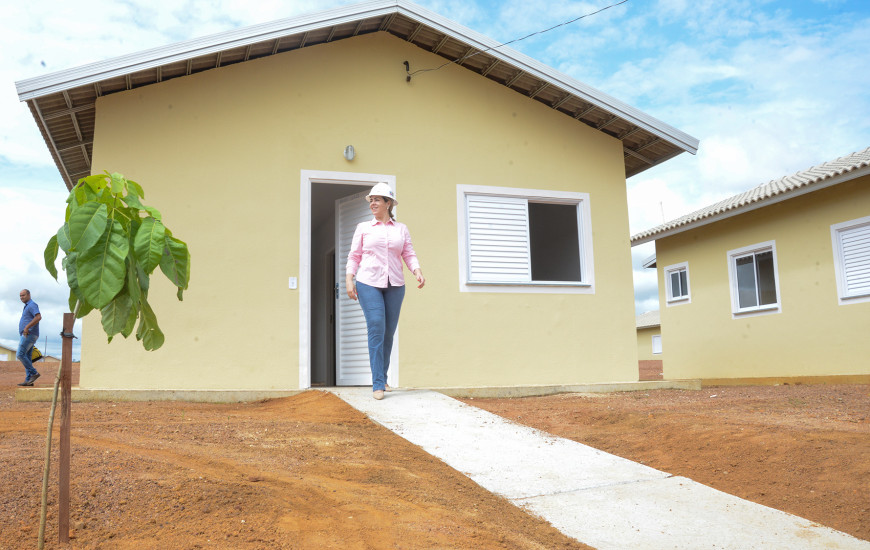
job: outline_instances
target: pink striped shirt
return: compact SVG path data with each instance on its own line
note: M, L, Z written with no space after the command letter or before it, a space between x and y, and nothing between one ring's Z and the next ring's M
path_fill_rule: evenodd
M372 220L358 224L355 231L347 261L346 273L356 275L356 280L370 286L381 288L404 285L402 259L412 272L420 267L406 225L392 220L385 224L374 218Z

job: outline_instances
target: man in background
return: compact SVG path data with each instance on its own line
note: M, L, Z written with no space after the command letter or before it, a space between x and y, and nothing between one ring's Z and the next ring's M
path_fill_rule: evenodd
M22 289L19 294L21 301L25 304L19 324L19 331L20 337L19 346L17 352L17 358L24 365L26 372L26 377L24 382L17 384L20 386L33 386L34 381L41 376L33 366L32 361L32 350L39 336L39 324L41 317L38 306L31 298L29 289Z

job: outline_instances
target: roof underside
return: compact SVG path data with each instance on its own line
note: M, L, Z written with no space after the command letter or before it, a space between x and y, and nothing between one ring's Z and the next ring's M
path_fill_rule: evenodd
M626 178L686 151L695 153L697 140L610 97L507 48L492 49L497 43L412 4L392 1L371 3L310 16L271 23L160 48L17 83L20 99L26 101L66 184L70 190L78 179L91 174L95 123L95 104L98 97L129 90L221 67L370 33L386 32L442 57L558 111L623 142Z

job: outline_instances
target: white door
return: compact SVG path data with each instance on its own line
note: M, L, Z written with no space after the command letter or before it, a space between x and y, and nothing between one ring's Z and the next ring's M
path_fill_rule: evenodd
M369 193L365 191L360 193L340 199L336 201L336 282L338 286L336 310L336 385L371 385L372 381L368 351L366 323L359 302L347 297L345 271L347 259L355 229L358 224L372 219L372 214L364 197Z

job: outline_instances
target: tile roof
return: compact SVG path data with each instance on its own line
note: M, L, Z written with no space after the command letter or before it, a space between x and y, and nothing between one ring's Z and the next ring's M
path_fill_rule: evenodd
M660 311L658 310L642 313L636 317L636 329L657 327L660 326Z
M870 174L870 147L865 149L781 178L760 185L752 189L635 235L630 238L632 246L675 234L703 225L814 191Z
M26 101L68 189L92 170L96 101L99 97L256 59L375 32L386 32L480 75L621 141L626 178L685 152L695 154L699 144L697 139L615 98L459 24L406 0L376 0L316 13L242 28L147 50L16 82L19 100Z

